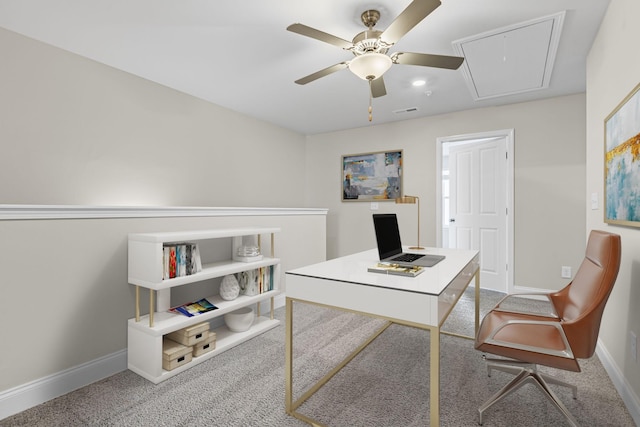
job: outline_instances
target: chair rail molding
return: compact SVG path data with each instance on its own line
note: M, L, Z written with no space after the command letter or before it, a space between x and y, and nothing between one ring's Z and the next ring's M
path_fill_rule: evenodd
M164 217L203 217L226 216L270 216L303 215L327 215L328 209L322 208L278 208L256 207L204 207L142 206L96 206L74 205L22 205L0 204L0 220L34 220L57 219L85 219L108 218L141 218Z

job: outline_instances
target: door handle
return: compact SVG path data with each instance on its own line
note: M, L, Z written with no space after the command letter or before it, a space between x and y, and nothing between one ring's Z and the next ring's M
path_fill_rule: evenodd
M456 221L455 218L451 218L450 221L452 223Z

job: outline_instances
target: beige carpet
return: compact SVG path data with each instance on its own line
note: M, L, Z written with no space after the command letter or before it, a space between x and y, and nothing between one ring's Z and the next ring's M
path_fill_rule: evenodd
M284 326L280 326L158 385L154 385L130 371L126 371L1 421L0 426L173 426L197 425L220 426L307 426L284 413ZM330 426L375 426L404 427L429 425L429 335L425 331L393 324L316 394L299 408L300 412ZM294 395L298 396L333 367L382 324L380 320L304 304L294 304ZM489 379L480 353L474 350L472 341L442 335L441 345L441 426L477 426L477 406L510 380L510 375L496 371ZM583 373L559 372L558 376L578 385L578 399L574 400L567 389L551 386L582 426L634 426L633 421L596 356L581 364ZM563 417L532 384L526 386L485 413L485 426L567 426ZM473 326L473 301L469 292L462 299L446 325L452 331L471 333ZM501 295L482 291L483 311L495 302ZM276 310L276 316L284 321L284 308ZM558 371L542 368L546 373Z

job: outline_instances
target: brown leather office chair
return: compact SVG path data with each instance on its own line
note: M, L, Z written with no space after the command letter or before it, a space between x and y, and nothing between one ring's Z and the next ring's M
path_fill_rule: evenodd
M575 419L549 387L548 382L570 387L576 399L576 387L536 371L538 364L560 369L579 372L580 368L577 359L591 358L595 350L602 314L618 273L621 256L621 243L619 235L593 229L589 236L585 257L574 278L565 288L557 292L545 294L534 294L545 296L550 313L520 311L508 307L516 298L506 297L484 317L476 337L475 348L485 353L501 356L501 358L487 358L489 376L492 368L513 373L517 376L479 408L479 424L482 424L483 411L530 381L537 385L545 395L566 417L573 427L578 425Z

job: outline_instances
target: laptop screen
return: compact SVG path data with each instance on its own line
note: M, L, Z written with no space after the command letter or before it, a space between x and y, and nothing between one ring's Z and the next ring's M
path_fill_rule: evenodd
M397 254L402 253L402 247L396 214L373 214L373 219L377 243L379 255L381 260Z

